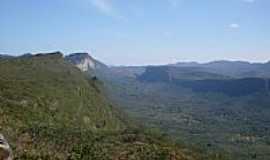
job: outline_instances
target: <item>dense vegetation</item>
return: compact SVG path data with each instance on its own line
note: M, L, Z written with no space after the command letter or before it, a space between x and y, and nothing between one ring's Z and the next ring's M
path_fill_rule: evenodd
M35 160L42 159L77 160L81 159L106 160L129 159L164 160L227 159L238 159L243 160L252 159L267 160L270 156L270 119L269 80L260 78L250 78L236 79L229 76L215 73L209 73L199 68L189 67L179 68L175 67L121 67L121 71L116 68L109 68L100 63L95 71L91 70L85 74L70 63L70 59L64 59L61 53L27 55L19 57L1 57L0 62L0 132L4 134L9 141L14 152L15 159ZM122 107L118 108L104 97L104 88L108 91L107 96ZM121 110L123 108L132 118L132 122ZM172 137L178 144L174 144L168 136ZM85 53L79 55L86 57ZM99 79L105 80L103 84ZM139 123L145 124L143 128ZM160 131L152 128L160 128ZM145 126L151 128L146 130Z
M199 68L189 67L184 67L180 69L178 67L170 66L148 66L150 67L146 67L145 72L144 72L138 76L137 77L138 80L152 82L170 82L176 80L199 80L210 79L223 80L228 78L230 77L224 76L219 74L206 72Z
M267 77L261 77L247 78L243 77L235 78L234 74L219 76L215 73L207 73L204 68L178 67L172 67L161 66L157 67L146 67L144 72L139 75L134 76L130 76L131 72L136 71L133 67L129 72L127 77L122 67L119 68L120 71L115 72L116 76L106 80L112 84L107 86L108 91L114 101L119 103L126 111L149 126L154 127L158 127L177 141L182 144L193 145L205 151L204 153L222 152L227 155L229 159L237 159L242 160L253 159L266 160L270 158L270 145L269 141L270 137L270 108L269 81ZM228 68L222 70L225 70L230 73ZM268 70L264 68L264 74ZM112 69L117 71L117 68Z
M237 79L224 76L212 73L204 72L197 68L193 68L185 67L180 69L176 67L166 66L158 66L156 67L147 67L145 72L137 77L138 80L142 82L164 82L173 83L179 86L190 88L195 92L213 92L222 93L231 96L243 96L248 95L253 93L262 92L266 93L270 90L269 85L269 78L241 78Z
M52 53L52 54L29 56L0 60L0 131L8 140L14 152L14 159L23 160L47 160L51 159L66 160L117 160L133 159L158 160L189 160L211 158L200 156L199 152L194 152L175 145L159 133L139 128L127 119L125 115L109 102L106 99L103 95L101 84L97 79L92 79L85 75L78 69L64 59L60 53ZM221 159L220 155L212 155L212 159Z
M260 92L267 93L269 90L269 81L268 79L254 78L246 78L242 79L222 80L208 80L188 81L176 81L177 84L185 87L190 88L195 92L200 92L202 93L207 92L211 92L222 93L231 96L244 96Z

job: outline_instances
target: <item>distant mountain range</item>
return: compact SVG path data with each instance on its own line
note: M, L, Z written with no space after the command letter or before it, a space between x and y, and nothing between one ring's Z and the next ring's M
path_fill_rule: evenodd
M191 72L206 72L218 75L221 75L225 77L238 78L256 77L265 78L270 78L270 61L265 63L252 63L245 61L230 61L224 60L208 62L209 63L187 62L180 62L173 64L164 65L158 66L150 66L152 65L146 66L109 66L97 60L92 57L87 53L73 53L66 56L64 58L71 62L84 71L88 71L90 70L95 71L100 73L106 70L107 72L109 67L111 72L120 76L135 77L145 72L147 68L160 67L169 67L174 68L173 71L178 69L188 73L188 69ZM4 59L11 58L16 58L16 56L13 56L5 54L0 54L0 58ZM17 57L26 57L33 56L29 53L27 53Z
M15 57L10 55L5 54L0 54L0 59L7 59Z
M73 64L84 72L89 72L89 75L97 77L107 82L111 80L118 81L122 81L128 78L136 79L136 80L148 82L168 82L175 83L182 86L193 89L195 91L222 92L231 95L238 95L247 94L259 91L269 91L270 67L270 62L264 63L253 63L242 61L215 61L207 63L187 62L180 62L175 64L171 64L158 66L135 66L131 67L127 66L112 66L110 67L92 57L87 53L75 53L65 56L65 59ZM16 58L8 55L1 55L0 57L5 59ZM20 58L33 56L30 54L23 54Z
M172 65L172 66L181 67L195 67L209 72L221 74L238 78L249 77L260 77L264 78L265 77L269 78L270 76L270 62L264 63L253 63L242 61L227 61L223 60L225 61L215 61L207 63L200 64L195 62L191 63L177 63Z

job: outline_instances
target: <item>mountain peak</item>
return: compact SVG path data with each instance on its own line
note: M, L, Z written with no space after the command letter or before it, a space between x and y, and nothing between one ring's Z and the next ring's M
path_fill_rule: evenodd
M97 60L92 57L88 53L84 52L80 53L73 53L65 57L67 61L71 62L73 64L82 71L84 72L89 71L93 73L93 71L96 72L103 72L108 70L108 67L104 64L101 62Z
M84 71L84 72L92 69L93 71L96 67L96 63L95 61L88 53L84 52L82 53L73 53L67 56L66 57L67 60L75 65L82 71Z

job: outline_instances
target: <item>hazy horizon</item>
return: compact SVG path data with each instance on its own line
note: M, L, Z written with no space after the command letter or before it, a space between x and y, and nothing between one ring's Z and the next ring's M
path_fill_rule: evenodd
M133 1L111 0L55 0L39 1L29 0L25 1L17 0L12 1L8 0L2 0L0 7L0 22L1 26L0 35L0 53L16 55L31 52L31 53L61 51L66 54L77 52L87 52L97 59L109 65L123 65L127 66L169 64L179 62L185 62L194 61L202 63L219 60L247 61L252 62L266 62L270 60L270 30L270 21L266 20L270 14L270 1L266 0L221 0L217 1L209 0L200 1L192 0L165 0L147 1L141 0Z
M179 63L192 63L205 64L213 62L223 61L238 62L247 62L251 64L253 64L260 63L258 64L270 63L270 58L269 60L261 61L252 61L240 59L215 59L207 61L186 60L177 60L167 63L154 63L136 64L110 64L105 62L101 59L96 58L98 57L92 56L95 55L88 52L84 51L65 53L61 51L40 51L38 52L34 52L18 53L12 54L10 53L0 52L0 55L15 56L21 56L25 54L30 54L34 55L39 54L47 54L51 53L60 52L65 56L67 56L71 54L82 53L87 53L93 58L109 66L113 66L111 67L118 66L131 66L129 67L136 66L148 66L163 65L167 65Z

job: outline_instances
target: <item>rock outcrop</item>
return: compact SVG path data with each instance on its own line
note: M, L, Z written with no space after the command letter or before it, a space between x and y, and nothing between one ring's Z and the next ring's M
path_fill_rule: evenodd
M0 160L11 160L13 159L11 148L8 143L7 141L1 133L0 135Z
M75 53L73 54L72 54L66 57L66 59L67 59L75 65L82 71L84 72L90 70L95 70L96 66L95 60L89 55L87 54L89 53Z

